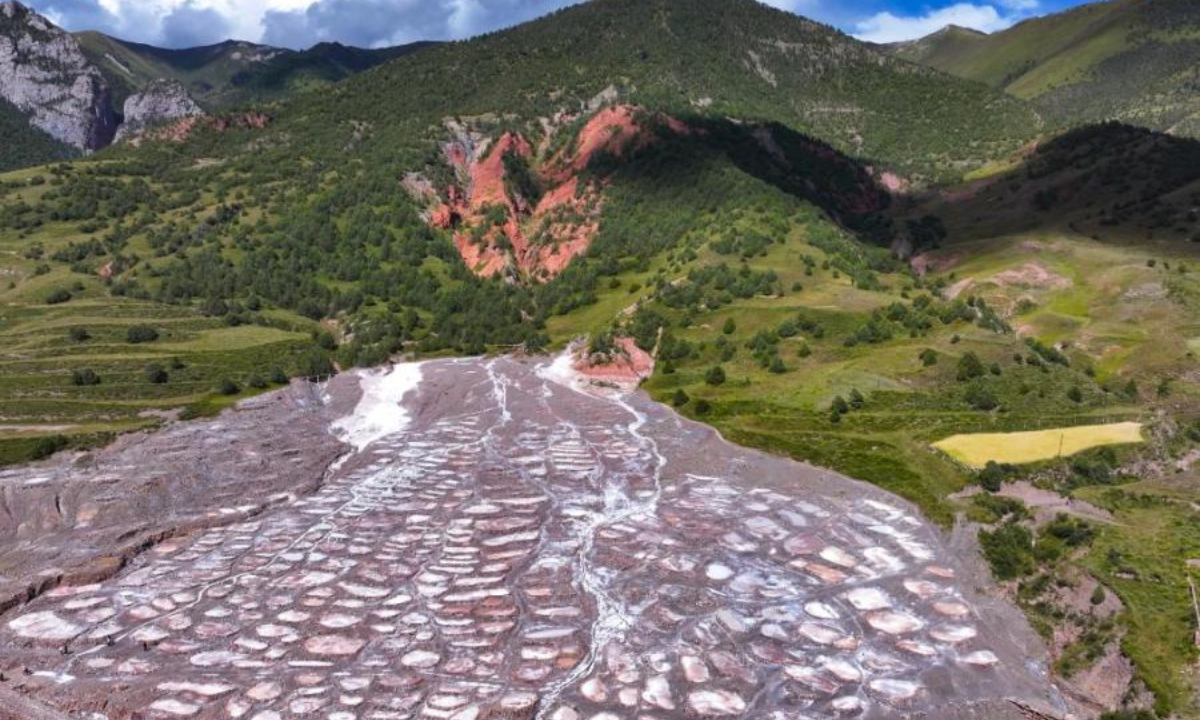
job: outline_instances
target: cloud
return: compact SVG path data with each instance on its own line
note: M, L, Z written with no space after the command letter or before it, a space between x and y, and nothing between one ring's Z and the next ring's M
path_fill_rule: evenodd
M759 0L763 3L779 9L798 14L803 13L810 13L817 9L820 0Z
M170 11L162 20L160 32L161 42L168 47L191 47L214 44L230 38L232 27L227 18L214 8L200 6L190 0Z
M302 47L318 42L335 40L348 44L370 47L399 44L426 39L439 40L460 39L527 21L581 0L318 0L305 8L287 11L270 10L263 16L264 40L269 44L293 47Z
M877 13L854 24L853 35L861 40L878 43L888 43L920 38L949 25L956 25L989 33L1007 28L1019 20L1019 7L1014 7L1012 12L1002 12L990 4L959 3L950 6L930 11L922 15L908 16L899 16L887 11ZM1035 0L1004 0L1007 5L1026 5L1031 2L1036 6Z
M583 0L24 0L68 30L94 29L125 39L171 47L184 47L232 38L302 49L325 40L367 47L401 44L418 40L459 39L515 25ZM958 0L958 5L922 11L907 11L922 0L760 0L773 7L818 18L847 29L862 39L883 42L922 36L952 23L987 31L999 30L1028 15L1038 4L1038 0Z

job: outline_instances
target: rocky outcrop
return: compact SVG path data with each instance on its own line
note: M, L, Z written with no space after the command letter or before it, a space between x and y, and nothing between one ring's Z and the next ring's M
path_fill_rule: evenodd
M444 156L460 185L446 189L445 200L427 209L427 219L435 227L454 231L453 240L465 264L483 278L501 274L517 279L541 282L551 279L588 250L599 229L599 217L603 207L607 177L582 177L596 157L621 158L659 140L659 132L686 136L692 132L687 125L667 116L651 115L634 106L620 105L596 110L583 125L574 141L552 155L544 142L539 151L520 133L506 132L494 139L452 120L446 123L452 139L443 146ZM562 114L544 125L550 132L579 119L578 115ZM522 169L525 178L511 176L513 169Z
M40 15L16 1L0 2L0 95L30 117L30 123L61 142L83 150L98 150L112 141L117 123L112 109L109 88L100 71L87 60L75 39Z
M181 83L173 80L156 80L148 85L143 91L127 98L124 105L124 121L117 132L116 141L121 141L140 134L150 127L185 118L203 115L204 111L189 95Z

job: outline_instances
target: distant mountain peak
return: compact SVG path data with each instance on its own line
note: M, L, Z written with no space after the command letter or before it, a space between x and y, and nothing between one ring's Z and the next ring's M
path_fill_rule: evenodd
M980 30L955 24L948 24L933 34L935 35L940 34L963 33L983 37L989 34Z
M1035 105L1047 119L1064 127L1113 119L1173 134L1200 138L1200 105L1195 90L1195 69L1200 61L1200 4L1194 0L1113 0L1080 5L1060 12L1029 18L1011 27L988 35L952 25L919 40L884 46L895 55L966 79L982 82Z

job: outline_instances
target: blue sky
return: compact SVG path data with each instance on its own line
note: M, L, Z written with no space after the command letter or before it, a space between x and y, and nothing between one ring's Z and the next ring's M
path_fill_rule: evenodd
M24 0L69 30L97 29L126 39L172 47L194 46L233 38L291 47L305 47L323 40L368 47L399 44L424 39L457 39L522 22L580 0ZM988 31L1000 30L1020 20L1081 4L1083 0L763 0L769 4L829 23L863 39L881 43L918 37L951 23Z

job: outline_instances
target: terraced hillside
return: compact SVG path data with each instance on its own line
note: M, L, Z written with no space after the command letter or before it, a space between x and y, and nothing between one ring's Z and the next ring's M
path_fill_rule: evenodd
M1192 0L1112 0L1089 4L1060 13L1028 20L1004 31L984 36L957 29L946 29L921 40L891 46L892 51L900 57L987 84L1034 103L1050 119L1060 126L1107 120L1119 120L1178 135L1200 137L1200 9Z

